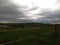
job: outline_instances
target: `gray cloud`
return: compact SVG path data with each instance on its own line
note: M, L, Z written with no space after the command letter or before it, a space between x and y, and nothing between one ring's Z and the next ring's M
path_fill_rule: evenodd
M18 12L18 8L21 8L19 7L16 5L15 5L8 0L0 0L0 23L2 19L2 22L6 21L10 21L8 22L12 21L13 22L18 20L15 18L22 17L24 16L24 14L21 10L19 11Z
M43 10L42 10L40 14L38 14L36 15L40 15L45 17L40 19L40 18L37 20L43 22L48 23L60 23L60 9L55 9L57 10L52 11L49 9L45 9Z
M27 6L18 6L14 4L9 0L0 0L0 20L1 24L3 22L36 22L49 23L56 23L60 22L60 9L59 8L53 11L52 11L49 9L41 9L40 13L35 15L44 16L43 18L33 19L28 19L28 17L29 16L26 16L28 12L29 14L29 11L36 11L34 10L38 9L38 7L34 7L28 10L22 10L28 8ZM19 18L27 18L27 19L17 19ZM18 10L19 9L21 10Z
M27 20L19 19L16 18L28 18L26 15L26 14L28 11L32 11L38 8L39 7L35 7L28 10L23 10L24 9L28 7L24 6L18 6L14 4L9 0L0 0L0 22L32 22L32 20L28 19L30 20L26 19ZM18 10L19 8L20 10ZM22 10L21 10L21 9L22 9Z

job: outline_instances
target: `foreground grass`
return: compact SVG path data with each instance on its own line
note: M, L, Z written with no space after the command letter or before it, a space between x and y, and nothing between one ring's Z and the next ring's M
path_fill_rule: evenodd
M60 45L60 40L59 41L56 41L56 38L55 38L55 31L54 30L55 30L54 28L42 27L42 28L32 28L32 29L29 29L29 28L26 29L26 28L19 28L20 27L12 28L12 27L9 27L9 28L4 28L2 27L2 28L0 28L0 31L2 31L2 32L0 32L0 45L2 43L10 42L15 40L23 39L35 35L36 36L28 39L25 39L25 40L17 41L17 42L14 42L7 45L38 45L39 44L57 45L57 44ZM16 30L16 31L2 31L2 30ZM22 29L24 29L23 31ZM18 30L18 31L17 31Z
M30 36L35 35L35 31L32 31L23 30L19 31L15 31L15 32L13 31L9 32L11 31L4 32L0 32L0 43L11 41L19 39L22 39Z

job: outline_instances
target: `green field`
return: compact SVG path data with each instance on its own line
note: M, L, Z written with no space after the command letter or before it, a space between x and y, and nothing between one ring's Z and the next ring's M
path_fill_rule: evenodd
M60 36L60 35L56 36L56 34L57 32L55 32L55 27L54 26L51 26L49 25L49 27L48 26L44 26L44 25L43 26L37 26L37 27L36 26L33 26L33 27L32 26L23 27L21 28L21 27L0 27L0 44L5 44L5 45L41 45L41 44L44 44L44 45L60 45L60 38L58 36ZM16 40L19 40L19 41L16 41ZM8 43L8 42L11 42L11 43ZM8 44L5 44L5 43L8 43ZM56 28L59 29L59 28ZM60 27L58 26L58 27ZM30 38L31 37L31 38ZM15 42L14 42L15 41Z

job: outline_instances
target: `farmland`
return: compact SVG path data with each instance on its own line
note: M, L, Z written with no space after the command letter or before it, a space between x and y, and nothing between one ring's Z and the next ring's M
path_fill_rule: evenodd
M51 24L47 24L33 23L21 23L23 24L16 23L18 24L14 23L12 24L8 23L10 24L0 24L1 25L0 28L0 44L7 45L60 45L60 27L59 29L60 25L58 24L53 24L55 25Z

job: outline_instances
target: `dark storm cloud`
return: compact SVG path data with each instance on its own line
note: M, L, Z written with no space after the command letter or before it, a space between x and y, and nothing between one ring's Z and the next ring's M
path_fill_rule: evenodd
M18 7L18 6L13 4L13 3L8 0L0 0L0 23L2 19L2 21L12 21L13 22L18 20L16 18L20 17L24 17L25 16L23 12L21 11L23 10L18 11L18 8L26 8L24 7Z
M25 18L23 17L28 18L26 15L26 11L27 12L26 10L21 10L22 9L28 8L25 6L18 6L14 4L9 0L0 0L0 22L32 22L32 20L28 19L30 20L26 19L27 20L19 19L16 18L20 18ZM32 11L38 8L39 7L32 7L34 8L30 8L28 11ZM18 8L20 9L19 11Z
M42 10L40 14L36 14L39 15L44 16L44 17L40 19L40 18L36 21L39 21L47 23L59 23L60 21L60 9L55 9L57 10L52 11L49 9L46 9Z
M45 18L50 19L55 19L60 18L60 10L58 9L59 10L52 11L49 13L47 12L45 16ZM44 13L43 12L43 14L44 14Z
M28 10L23 10L24 9L29 8L25 6L18 6L14 4L9 0L0 0L0 22L36 22L49 23L56 23L60 22L60 9L55 9L57 10L52 11L49 9L41 9L40 13L35 15L45 16L43 18L33 19L28 19L29 18L25 15L27 15L28 11L36 11L34 10L38 9L38 7L34 7ZM27 19L17 19L19 18L27 18ZM19 9L19 10L18 11L18 9ZM28 15L29 15L29 14L28 13ZM21 9L22 9L22 10L21 10Z

